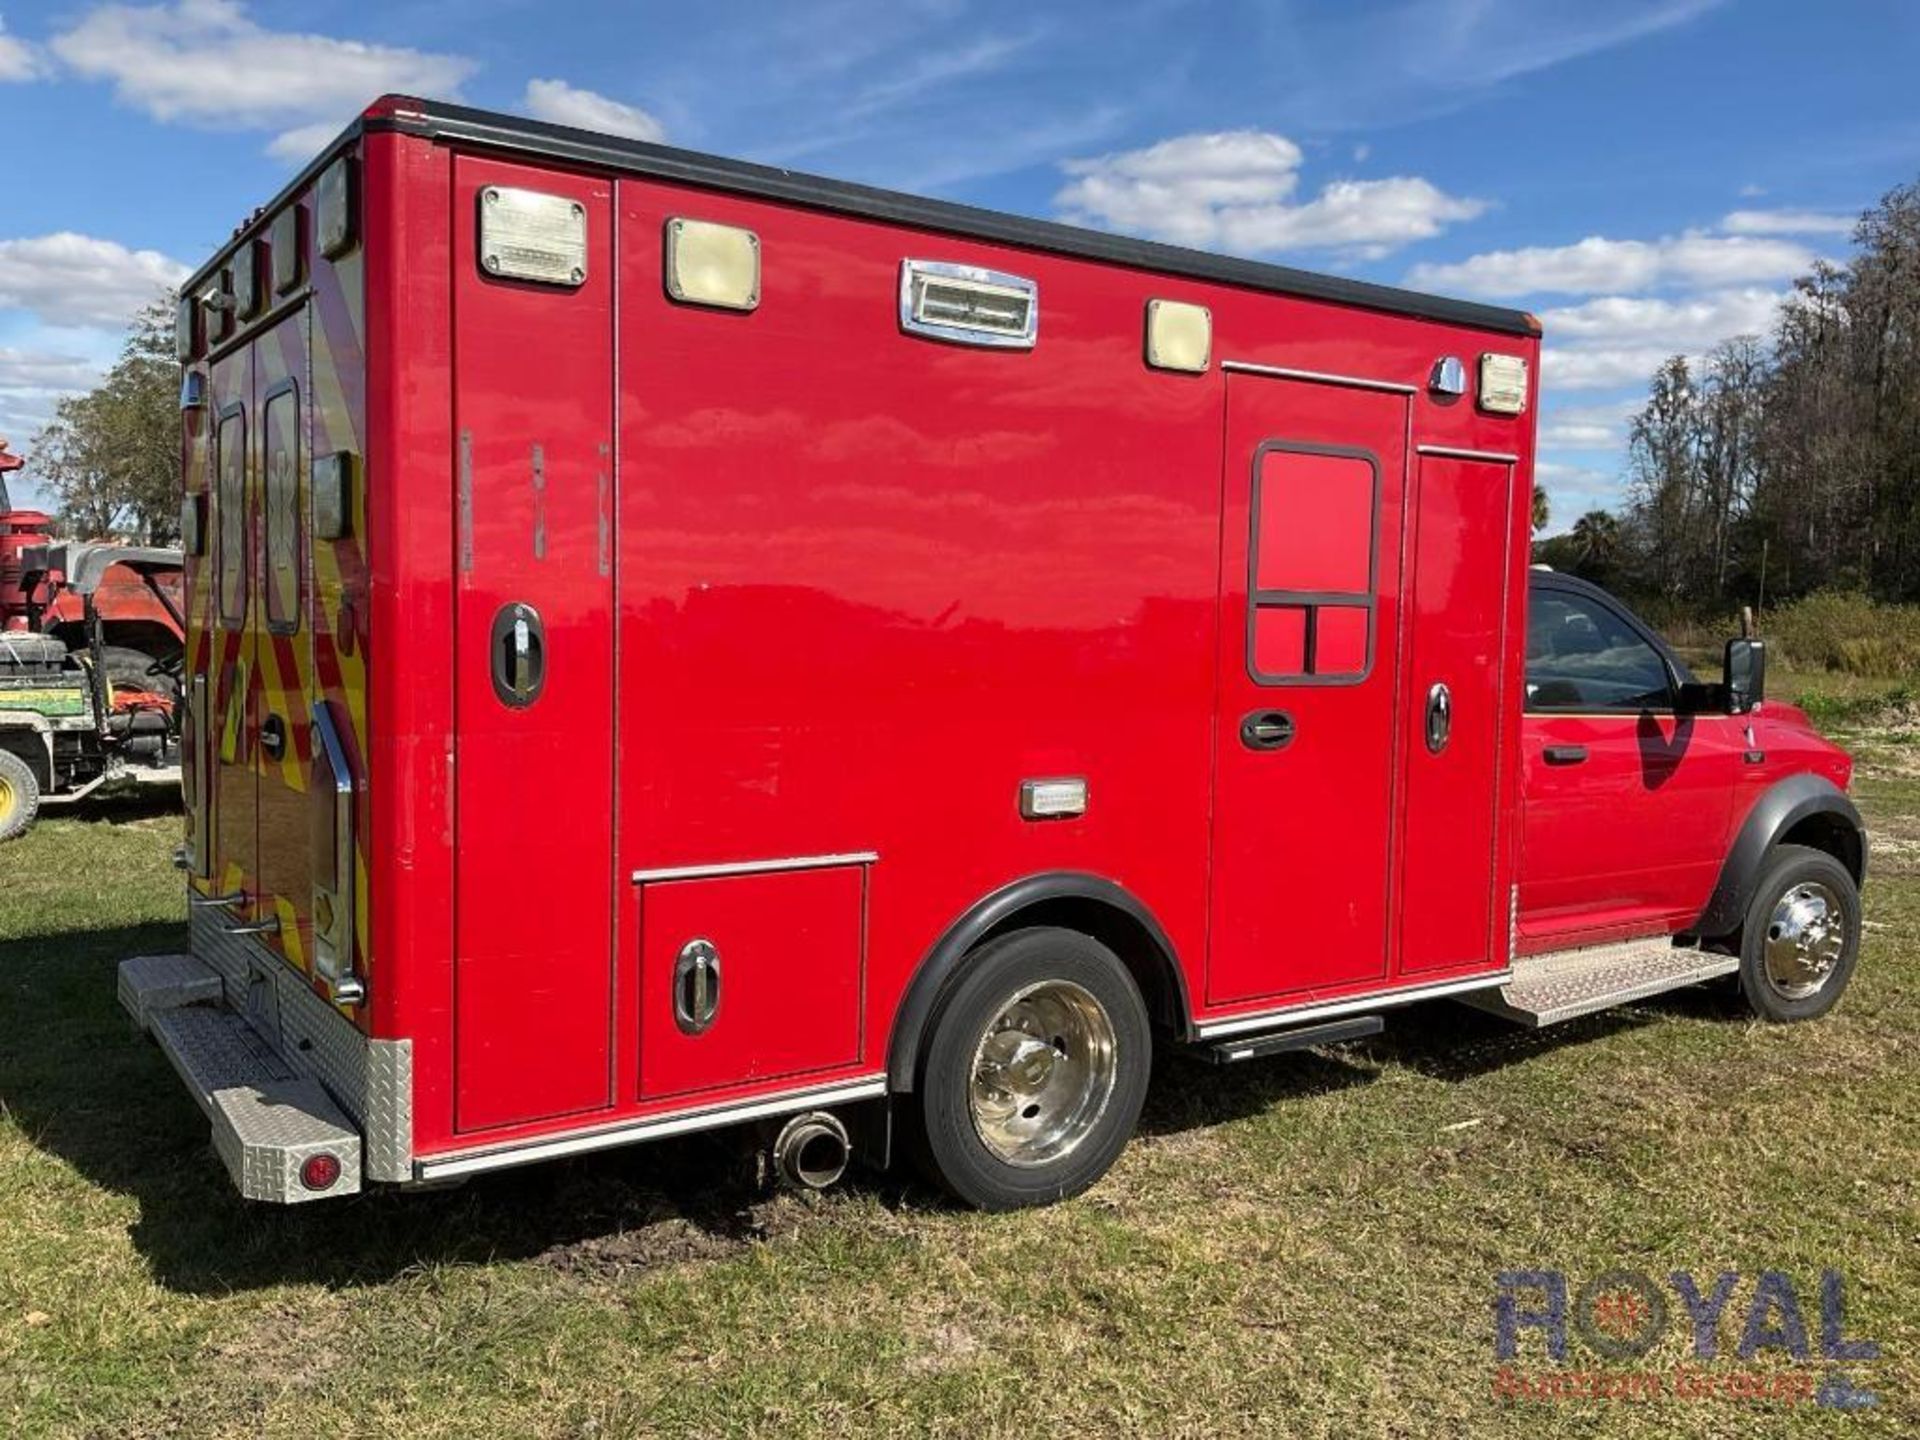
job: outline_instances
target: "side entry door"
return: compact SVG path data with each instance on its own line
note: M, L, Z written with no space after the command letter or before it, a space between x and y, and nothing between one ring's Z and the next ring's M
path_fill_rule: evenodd
M1404 393L1235 373L1228 375L1221 610L1207 1002L1216 1005L1378 982L1387 972L1400 542L1408 399Z

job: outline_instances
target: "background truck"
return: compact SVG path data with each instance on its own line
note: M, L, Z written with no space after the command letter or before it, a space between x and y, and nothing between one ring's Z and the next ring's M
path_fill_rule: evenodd
M825 1184L856 1149L884 1164L897 1137L959 1199L988 1208L1045 1202L1093 1184L1130 1137L1156 1047L1184 1046L1222 1063L1371 1032L1394 1005L1472 998L1532 1024L1737 970L1760 1014L1797 1019L1833 1003L1854 963L1865 848L1841 756L1764 696L1764 648L1741 638L1705 685L1605 598L1528 574L1539 325L1524 313L1178 250L426 101L378 101L186 283L180 305L188 612L186 787L191 953L128 958L120 999L172 1058L243 1195L285 1203L472 1174L701 1128L760 1125L790 1179Z

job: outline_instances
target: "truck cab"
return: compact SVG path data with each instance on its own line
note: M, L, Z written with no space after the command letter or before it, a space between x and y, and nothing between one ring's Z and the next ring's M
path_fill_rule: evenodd
M1762 952L1748 989L1757 1009L1775 1019L1805 1018L1831 1007L1845 982L1857 927L1866 846L1857 813L1846 797L1853 762L1794 706L1764 697L1764 650L1756 640L1731 641L1723 678L1703 683L1674 651L1617 598L1581 579L1536 567L1530 574L1522 731L1523 823L1515 949L1522 969L1528 957L1684 950L1706 967L1727 966L1749 941Z

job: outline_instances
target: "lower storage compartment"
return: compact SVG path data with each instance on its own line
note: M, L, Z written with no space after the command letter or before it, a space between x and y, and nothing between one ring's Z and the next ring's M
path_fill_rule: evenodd
M848 1066L860 1060L867 866L853 865L654 881L639 886L640 923L639 1090L644 1100Z

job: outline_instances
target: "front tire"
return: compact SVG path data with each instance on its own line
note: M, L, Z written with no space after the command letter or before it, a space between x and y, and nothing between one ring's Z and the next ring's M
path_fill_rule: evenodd
M1085 1191L1109 1169L1132 1134L1144 1101L1151 1065L1152 1040L1146 1008L1133 977L1110 949L1089 937L1064 929L1034 928L999 936L970 955L938 1011L923 1049L915 1106L923 1168L958 1200L977 1208L996 1211L1048 1203Z
M36 818L40 794L38 779L31 766L12 751L0 749L0 843L15 838L27 832Z
M1823 1016L1836 1004L1850 980L1858 959L1862 913L1857 884L1848 869L1831 854L1806 847L1782 844L1769 855L1741 932L1740 988L1750 1008L1760 1018L1780 1024Z

